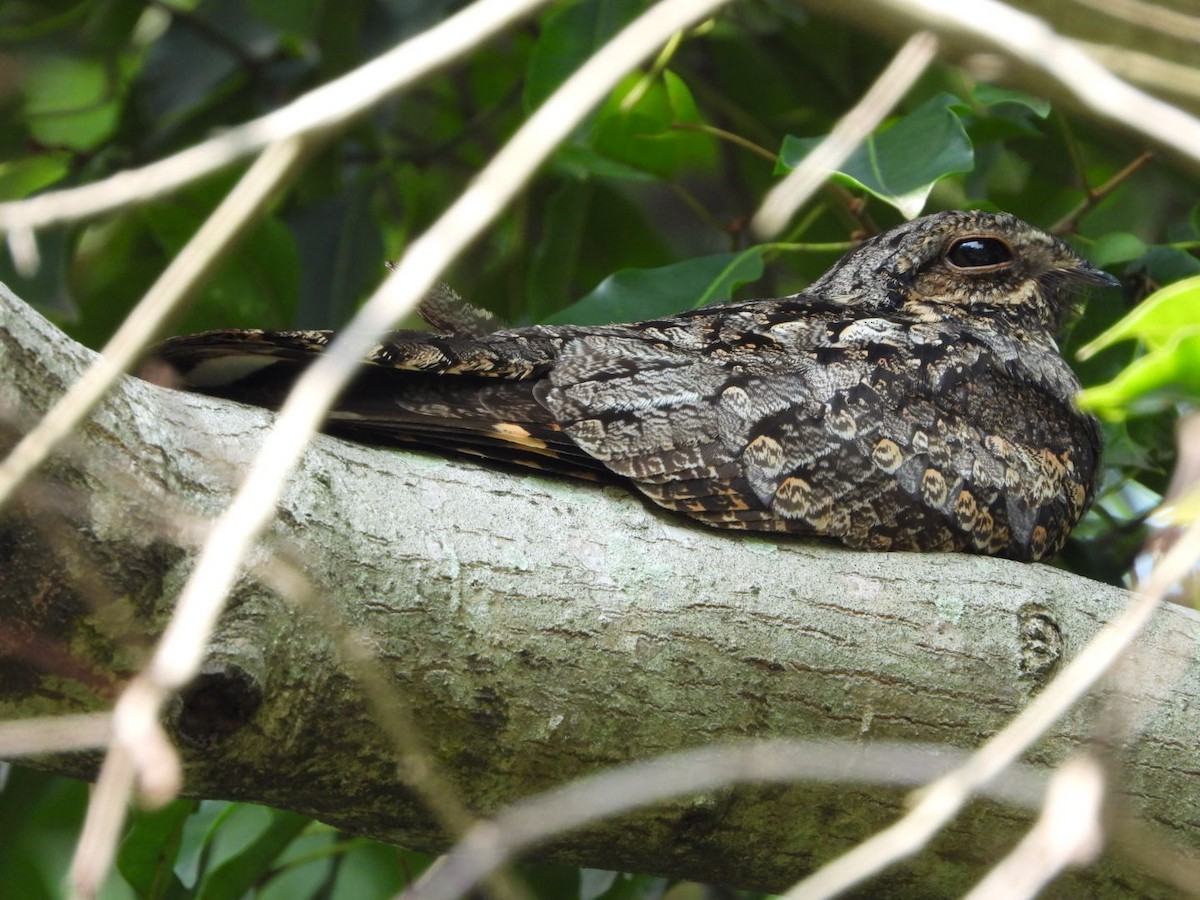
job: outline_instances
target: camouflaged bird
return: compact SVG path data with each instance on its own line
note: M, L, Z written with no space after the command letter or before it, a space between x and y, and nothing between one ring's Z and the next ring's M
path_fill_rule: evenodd
M1066 244L1010 215L957 210L920 218L863 242L806 290L787 297L714 305L654 320L597 327L541 326L496 330L498 322L442 290L425 303L422 312L439 333L393 332L368 356L361 374L328 417L328 430L379 443L412 443L585 476L615 475L660 505L712 526L828 537L859 549L968 551L1026 560L1044 559L1060 548L1095 494L1101 440L1097 422L1072 406L1079 384L1055 342L1070 309L1069 292L1079 285L1115 285L1115 279L1076 256ZM299 371L329 342L330 332L217 331L168 341L157 350L190 389L276 407Z

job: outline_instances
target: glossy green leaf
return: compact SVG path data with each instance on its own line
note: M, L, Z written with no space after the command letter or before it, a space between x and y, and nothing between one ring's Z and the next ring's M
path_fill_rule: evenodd
M24 79L25 109L30 132L37 140L45 145L83 150L93 149L110 136L116 126L120 112L119 87L112 72L101 61L76 57L58 56L43 59L31 65Z
M1018 90L998 86L985 82L977 85L972 93L972 98L975 103L987 107L1008 104L1014 104L1024 107L1043 119L1048 116L1052 108L1050 103L1043 98L1034 96Z
M1164 347L1176 339L1183 332L1200 330L1200 275L1167 286L1154 293L1135 308L1132 312L1078 351L1081 358L1087 358L1119 341L1137 339L1152 349Z
M197 893L198 900L239 900L271 870L279 857L287 848L310 824L310 820L292 812L258 807L265 815L265 824L253 838L242 843L239 849L205 875Z
M668 70L648 85L640 74L634 73L625 78L599 112L591 137L591 145L601 156L649 173L665 178L687 169L696 169L711 165L715 157L715 140L705 133L677 128L679 124L701 124L701 119L690 91L681 79Z
M1200 403L1200 324L1174 336L1172 340L1134 361L1112 381L1083 391L1078 398L1079 406L1109 418L1120 419L1127 415L1159 411L1179 402Z
M137 813L120 847L116 862L119 871L141 900L174 900L185 895L186 889L175 872L175 863L181 844L184 825L198 805L197 801L182 800L171 803L159 810Z
M652 269L630 269L619 271L608 277L593 291L572 305L545 320L548 324L565 323L593 325L644 320L669 315L684 309L727 300L739 286L756 280L762 276L764 248L756 247L737 253L718 254Z
M959 99L947 94L939 94L885 129L870 137L839 167L832 177L838 181L865 191L895 207L909 219L919 215L936 182L950 175L970 171L974 164L973 147L955 110L961 106ZM779 163L784 170L794 169L824 138L784 138Z
M0 200L11 200L23 198L59 181L69 170L69 155L61 152L52 152L0 164Z

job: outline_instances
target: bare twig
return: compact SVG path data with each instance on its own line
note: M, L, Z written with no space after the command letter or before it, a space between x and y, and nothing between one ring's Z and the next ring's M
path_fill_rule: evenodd
M465 895L487 872L533 846L564 832L661 801L745 783L811 781L905 786L915 784L967 757L964 752L938 746L883 742L800 741L772 740L728 745L716 745L636 763L577 780L543 794L516 802L489 821L480 824L437 866L401 896L410 900L450 900ZM1011 770L1006 778L991 785L989 793L996 800L1034 809L1045 776L1033 767L1022 766Z
M131 762L131 748L165 741L156 714L171 692L185 685L199 667L205 647L246 554L269 521L282 488L333 399L352 376L377 336L415 305L449 263L500 212L554 148L627 71L652 53L675 33L701 19L728 0L663 0L628 26L579 68L530 118L451 207L408 250L391 275L298 382L228 509L215 523L149 665L118 702L114 717L115 742L101 774L96 797L126 796L138 770ZM90 863L76 865L73 882L78 892L89 897L111 858L124 805L110 801L103 811L93 801L84 830ZM140 782L143 790L157 796L179 777L150 757L157 783Z
M341 127L401 88L415 82L542 5L546 0L480 0L347 74L317 88L284 107L142 168L125 171L91 184L0 205L0 230L18 234L57 223L80 220L166 194L276 143L302 134Z
M262 155L169 266L125 320L92 365L0 464L0 507L4 504L16 489L82 421L124 372L129 369L170 314L185 302L236 243L239 237L253 224L281 183L295 170L304 152L303 142L298 137L274 146Z
M1103 15L1136 25L1140 28L1149 28L1175 39L1200 43L1200 16L1187 13L1182 7L1176 11L1164 4L1148 2L1144 0L1073 0L1078 5L1083 6Z
M850 5L841 0L805 0L807 8L859 23L869 29L893 33L921 28L942 36L948 44L996 53L1004 60L1014 62L1030 76L1037 76L1043 91L1068 96L1099 118L1134 131L1193 162L1200 163L1200 121L1179 108L1139 90L1118 77L1086 53L1078 42L1057 34L1046 23L999 0L965 0L951 4L936 0L864 0Z
M1056 234L1069 233L1074 231L1083 215L1091 209L1134 174L1152 161L1154 157L1153 153L1145 152L1134 159L1101 185L1094 188L1085 185L1086 197L1073 209L1047 230Z
M988 873L964 900L1019 900L1033 897L1066 867L1092 863L1102 846L1100 816L1105 790L1104 774L1100 763L1092 757L1080 756L1069 761L1056 772L1048 786L1041 817L1017 847Z
M671 125L671 129L696 132L708 135L723 140L740 147L772 164L776 162L778 155L741 135L706 123L676 122Z
M57 716L0 723L0 758L8 759L35 754L45 754L101 748L109 741L111 727L111 715L107 713L91 713L75 715Z
M840 119L828 136L782 181L770 190L751 222L753 230L762 237L769 238L779 233L793 214L820 186L828 177L884 119L933 60L937 50L937 40L930 32L919 32L909 39L856 105Z
M132 680L118 700L113 713L113 734L89 802L82 831L72 863L69 877L73 898L93 898L111 864L132 785L138 780L146 802L162 804L177 794L181 776L178 758L157 721L157 689L143 674ZM134 727L120 727L117 723L123 719L132 721ZM154 711L150 716L137 714L149 709Z
M1200 520L1190 526L1141 586L1136 600L1125 612L1107 624L1059 674L1011 723L978 749L967 764L921 790L919 802L908 815L796 885L784 898L793 900L831 897L922 848L931 837L958 812L971 795L1011 764L1102 678L1136 639L1173 585L1188 572L1200 553Z

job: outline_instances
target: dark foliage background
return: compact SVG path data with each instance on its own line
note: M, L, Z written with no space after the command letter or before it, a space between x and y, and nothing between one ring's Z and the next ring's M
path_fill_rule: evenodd
M1125 279L1124 296L1093 297L1065 343L1068 354L1109 326L1154 288L1200 272L1200 212L1196 179L1155 160L1116 178L1144 149L1030 96L977 81L965 70L934 66L896 114L775 243L757 243L745 225L766 190L857 100L895 51L837 23L816 19L786 0L745 0L668 47L654 64L632 74L559 152L522 197L445 278L466 297L514 322L629 320L723 299L789 293L801 289L860 237L922 211L967 206L999 208L1067 234L1083 253ZM0 201L94 180L187 147L226 126L258 116L337 76L463 5L449 0L142 0L10 0L0 8ZM411 239L432 221L529 113L588 54L646 6L641 0L562 2L382 107L327 146L175 326L176 333L219 327L334 327L345 321ZM425 857L351 837L284 812L216 802L179 801L160 812L135 816L106 897L360 897L389 895L429 863ZM42 268L28 279L0 260L0 278L87 345L100 346L241 173L228 171L161 201L41 235ZM1151 414L1109 422L1105 493L1060 559L1062 564L1096 579L1119 583L1142 539L1141 519L1163 490L1173 462L1172 402L1143 403ZM31 898L58 896L86 797L85 786L12 768L0 796L0 894ZM532 867L525 871L535 897L694 899L708 889L641 876ZM1125 341L1077 365L1086 385L1112 379L1142 351Z

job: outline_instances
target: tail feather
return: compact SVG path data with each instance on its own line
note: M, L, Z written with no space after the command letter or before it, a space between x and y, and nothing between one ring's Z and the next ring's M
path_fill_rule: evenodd
M467 336L396 331L379 344L331 410L324 427L327 432L375 444L436 449L593 479L605 476L607 469L573 443L535 395L535 388L552 360L550 342L530 353L526 344L517 349ZM228 330L170 339L155 349L154 358L171 366L183 388L272 409L279 408L304 369L325 349L333 334L327 331L266 332Z

